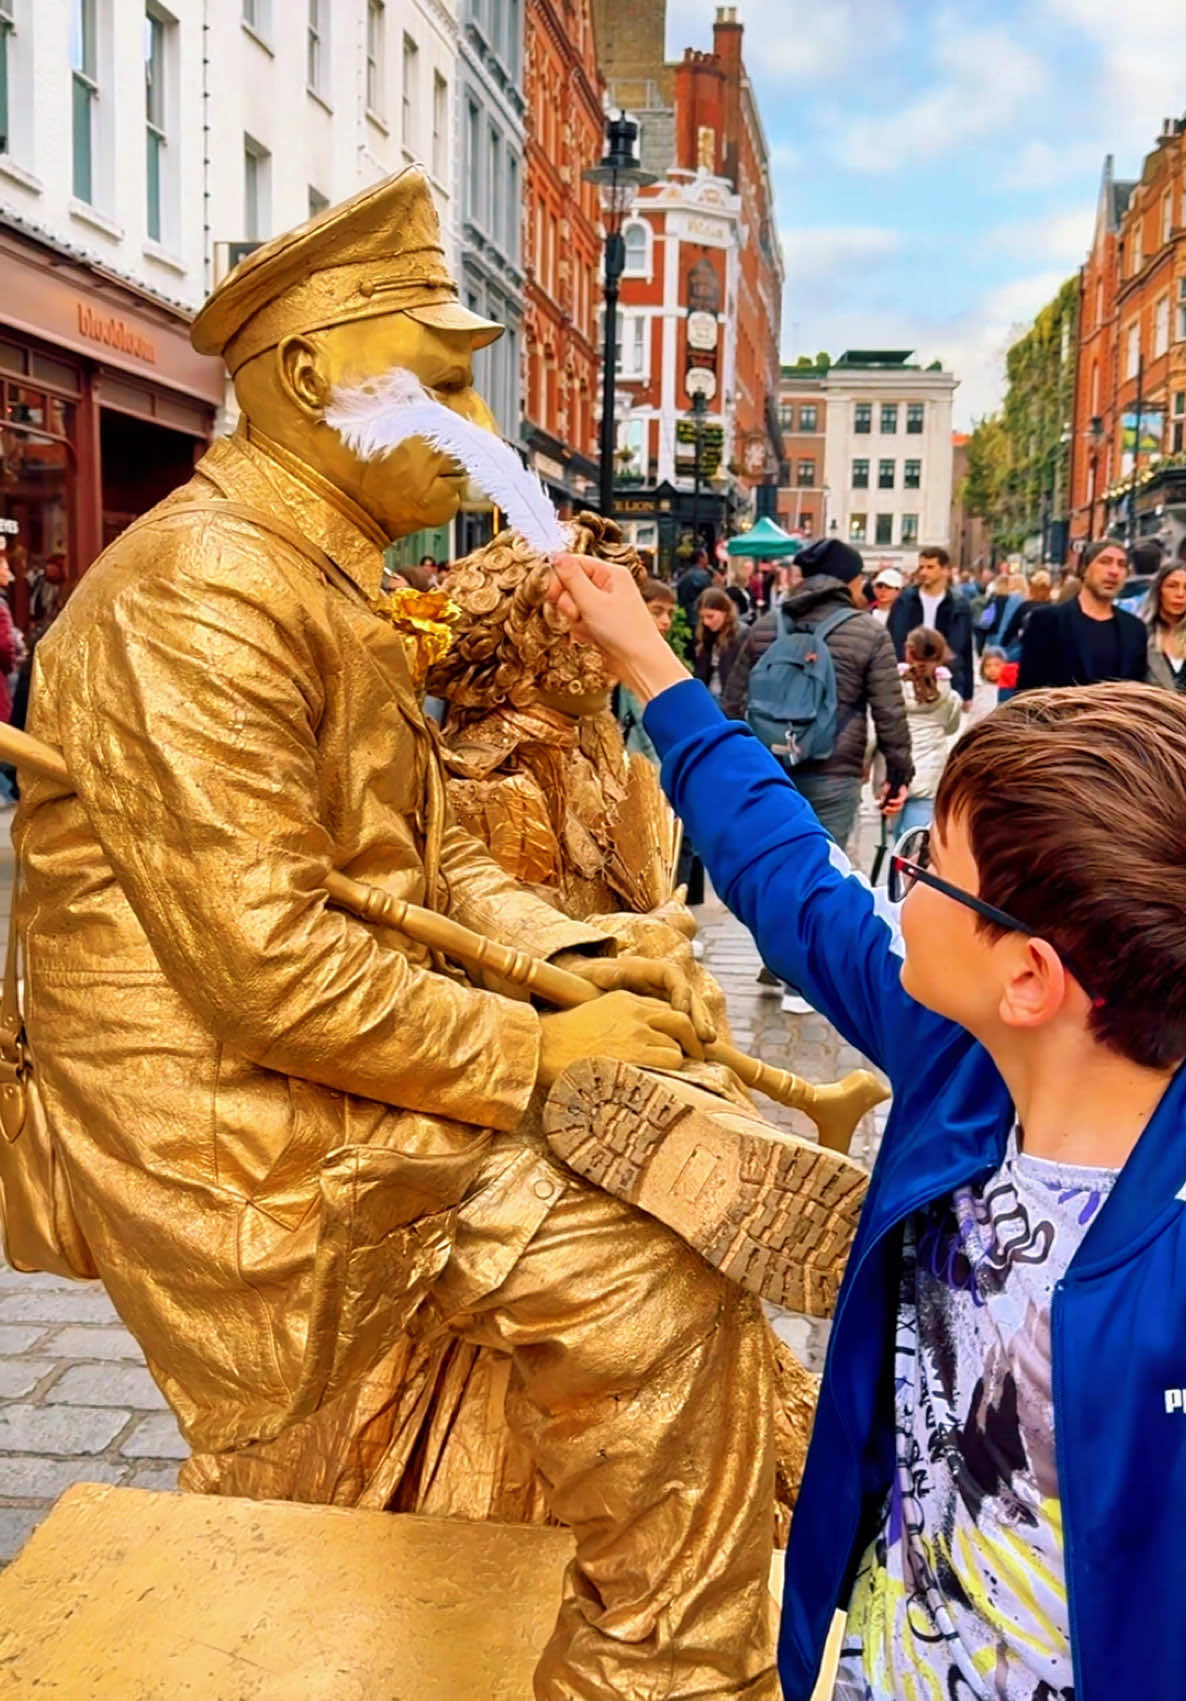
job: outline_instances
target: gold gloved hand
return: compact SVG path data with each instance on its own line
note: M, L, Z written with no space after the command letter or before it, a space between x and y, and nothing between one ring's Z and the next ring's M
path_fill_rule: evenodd
M703 1000L694 992L685 972L678 964L631 954L613 958L591 958L578 953L565 952L555 959L557 965L585 980L603 992L625 990L650 999L660 999L688 1018L701 1044L711 1044L716 1038L715 1025Z
M686 1056L701 1057L702 1049L690 1017L653 998L644 997L619 989L591 1002L541 1018L541 1044L537 1080L549 1087L569 1065L581 1059L606 1056L637 1065L677 1070Z

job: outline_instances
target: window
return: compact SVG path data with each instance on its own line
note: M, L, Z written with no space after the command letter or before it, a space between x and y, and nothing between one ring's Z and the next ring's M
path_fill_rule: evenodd
M519 223L521 215L521 206L519 192L519 163L517 158L510 154L508 148L507 179L507 210L505 240L505 253L512 262L517 264L519 255ZM583 272L578 271L578 290L585 281ZM578 311L577 324L584 325L583 315Z
M404 147L411 150L415 147L419 104L418 100L419 54L417 45L406 33L403 38L402 59L402 116L401 139Z
M1156 303L1154 313L1154 336L1153 351L1154 359L1168 352L1170 337L1170 296L1164 295Z
M326 64L326 32L328 0L309 0L308 9L306 71L307 88L320 96L325 94Z
M870 434L872 427L872 403L856 403L854 407L854 432L858 434Z
M149 8L144 19L144 48L146 107L146 227L149 240L160 244L162 238L162 209L166 126L165 47L167 22Z
M869 485L869 461L865 459L854 459L852 463L852 489L867 489Z
M257 242L266 239L270 231L270 153L250 136L244 135L244 239Z
M1181 341L1186 340L1186 277L1178 279L1178 298L1176 336L1176 340Z
M924 426L925 404L919 402L907 404L906 417L906 434L922 434Z
M0 0L0 156L11 153L11 140L9 106L10 60L12 52L11 41L15 31L15 22L13 14L14 0Z
M368 112L382 118L385 112L385 0L368 0L367 10L366 59L366 105Z
M1173 200L1172 191L1168 191L1163 195L1161 211L1161 241L1163 245L1170 240L1173 229Z
M242 22L262 38L267 39L270 32L270 10L271 0L243 0L242 9Z
M94 200L94 150L96 126L96 109L99 93L98 80L96 0L72 0L71 35L72 95L72 191L75 198L89 204Z
M901 526L900 543L904 546L918 544L918 515L908 513L901 516Z
M467 189L467 200L466 215L472 221L481 223L480 111L477 103L471 98L467 98L466 107L465 142L465 162Z
M1139 321L1135 321L1127 327L1125 342L1125 378L1129 379L1137 377L1141 361L1140 328Z
M794 411L792 405L786 402L780 402L778 411L779 427L784 432L789 432L793 430L794 424Z
M501 238L503 216L502 208L504 187L503 170L503 148L501 133L491 126L488 139L489 188L488 206L489 214L488 230L493 234Z
M893 523L893 514L878 513L875 519L875 543L879 545L888 545L892 543Z
M522 23L521 0L508 0L507 67L511 71L513 80L517 81L521 50Z
M849 520L849 542L855 544L864 544L867 539L867 515L863 513L853 513Z
M817 406L813 404L802 404L799 411L800 425L800 431L804 433L815 433L817 429Z
M797 469L797 483L800 488L812 488L815 484L816 463L814 459L799 459Z
M880 410L880 430L882 434L896 434L898 429L898 403L882 403Z
M329 207L329 199L311 184L308 188L308 215L311 219Z
M647 226L639 221L635 221L626 225L623 232L624 250L624 269L627 274L646 277L649 273L649 244Z
M907 459L904 463L904 469L903 488L910 490L916 490L920 488L921 482L921 461L917 459Z
M1143 236L1141 223L1139 217L1135 222L1133 231L1131 249L1131 275L1136 275L1141 270L1143 263Z
M447 176L447 149L449 104L447 80L438 72L434 72L433 86L432 131L432 144L431 163L433 176L440 182L444 182Z
M644 315L624 315L620 333L621 339L617 354L617 371L626 377L643 377L646 372L646 335L648 322Z
M878 488L884 490L894 490L895 484L896 462L891 459L880 459L878 465Z

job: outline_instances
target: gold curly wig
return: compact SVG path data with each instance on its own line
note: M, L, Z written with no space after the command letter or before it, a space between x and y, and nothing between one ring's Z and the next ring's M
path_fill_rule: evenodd
M562 618L545 598L550 566L515 532L507 529L487 545L452 566L439 583L461 613L448 654L429 672L428 693L449 700L452 717L468 718L504 704L525 709L541 694L579 699L608 684L598 651L574 643ZM634 548L623 541L618 524L583 511L573 523L573 551L626 565L641 588L647 577Z

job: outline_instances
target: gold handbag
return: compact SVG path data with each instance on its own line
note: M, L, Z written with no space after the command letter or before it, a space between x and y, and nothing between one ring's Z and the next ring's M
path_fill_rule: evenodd
M16 919L19 872L14 890L3 986L0 996L0 1232L7 1261L16 1271L43 1271L74 1278L95 1278L98 1273L73 1211L68 1183L37 1082L25 1032L20 993L20 941Z

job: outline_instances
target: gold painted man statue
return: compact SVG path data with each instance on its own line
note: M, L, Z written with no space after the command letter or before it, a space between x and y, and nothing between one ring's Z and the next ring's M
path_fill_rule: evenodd
M540 1092L582 1057L675 1067L697 1040L687 1016L628 987L656 988L654 966L605 958L612 945L508 877L452 819L398 634L373 613L387 540L452 517L462 488L455 466L414 439L380 462L361 462L322 420L332 390L402 366L469 419L489 419L472 388L471 354L499 332L458 305L425 178L413 169L251 255L213 294L193 328L197 348L226 357L242 413L237 433L208 451L190 481L106 551L38 650L30 730L63 751L73 786L30 781L16 825L28 967L28 1028L79 1221L99 1271L196 1452L188 1480L225 1491L412 1506L426 1459L444 1443L432 1424L442 1339L507 1363L505 1414L577 1544L558 1620L535 1677L539 1701L776 1697L767 1589L773 1490L769 1340L756 1299L715 1272L673 1232L575 1176L550 1154L537 1129ZM557 1015L463 978L406 941L329 906L324 880L334 870L453 916L473 929L624 988Z

